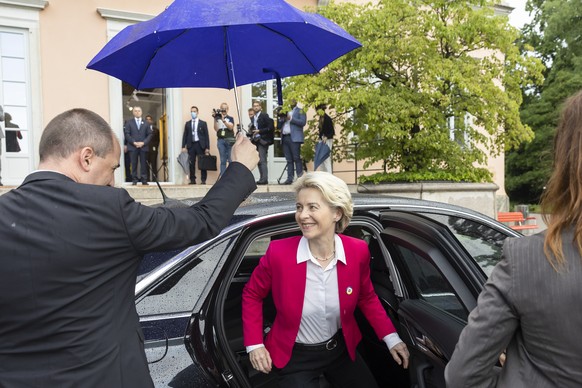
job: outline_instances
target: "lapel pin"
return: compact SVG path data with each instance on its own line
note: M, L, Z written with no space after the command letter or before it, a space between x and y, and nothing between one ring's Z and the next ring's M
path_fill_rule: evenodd
M346 291L347 295L351 295L353 291L354 290L350 287L347 287Z

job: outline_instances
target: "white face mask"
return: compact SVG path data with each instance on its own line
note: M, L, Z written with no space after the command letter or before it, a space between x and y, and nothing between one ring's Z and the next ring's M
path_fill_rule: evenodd
M191 112L191 116L194 121L197 117L197 112Z

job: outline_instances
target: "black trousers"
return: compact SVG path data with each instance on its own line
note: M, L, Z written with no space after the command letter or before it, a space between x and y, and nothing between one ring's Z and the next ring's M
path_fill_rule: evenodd
M148 180L147 174L146 155L147 152L140 148L130 151L129 150L131 161L131 169L132 181L135 182L141 181L143 183L147 182ZM139 161L139 174L138 171L138 159Z
M282 369L273 368L278 376L278 383L280 388L319 388L319 378L322 373L334 388L379 388L371 372L361 357L357 352L355 362L350 359L342 334L336 347L332 350L308 350L295 346L288 364Z
M190 166L190 182L195 184L196 180L196 167L197 155L204 155L204 149L201 147L199 142L193 142L188 150L189 157L190 161L189 168ZM207 178L207 170L200 170L201 182L204 184Z

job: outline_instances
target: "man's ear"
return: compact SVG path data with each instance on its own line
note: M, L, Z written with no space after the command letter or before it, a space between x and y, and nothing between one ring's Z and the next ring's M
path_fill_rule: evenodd
M81 167L84 171L90 171L93 160L95 155L94 150L90 147L83 147L80 151L79 156L79 160Z

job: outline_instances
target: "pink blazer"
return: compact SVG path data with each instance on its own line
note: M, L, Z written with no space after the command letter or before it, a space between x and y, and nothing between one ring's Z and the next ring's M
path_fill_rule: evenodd
M271 241L265 255L253 272L251 278L244 288L242 296L242 311L244 342L245 346L264 343L276 367L282 368L289 362L300 324L306 284L307 262L297 264L296 257L300 236ZM342 330L350 357L354 360L357 345L362 337L354 316L356 306L360 308L380 339L396 331L374 291L370 278L370 255L367 245L364 241L340 234L346 255L346 265L339 261L337 265L338 287ZM263 326L262 301L268 294L271 290L277 314L271 330L263 340Z

